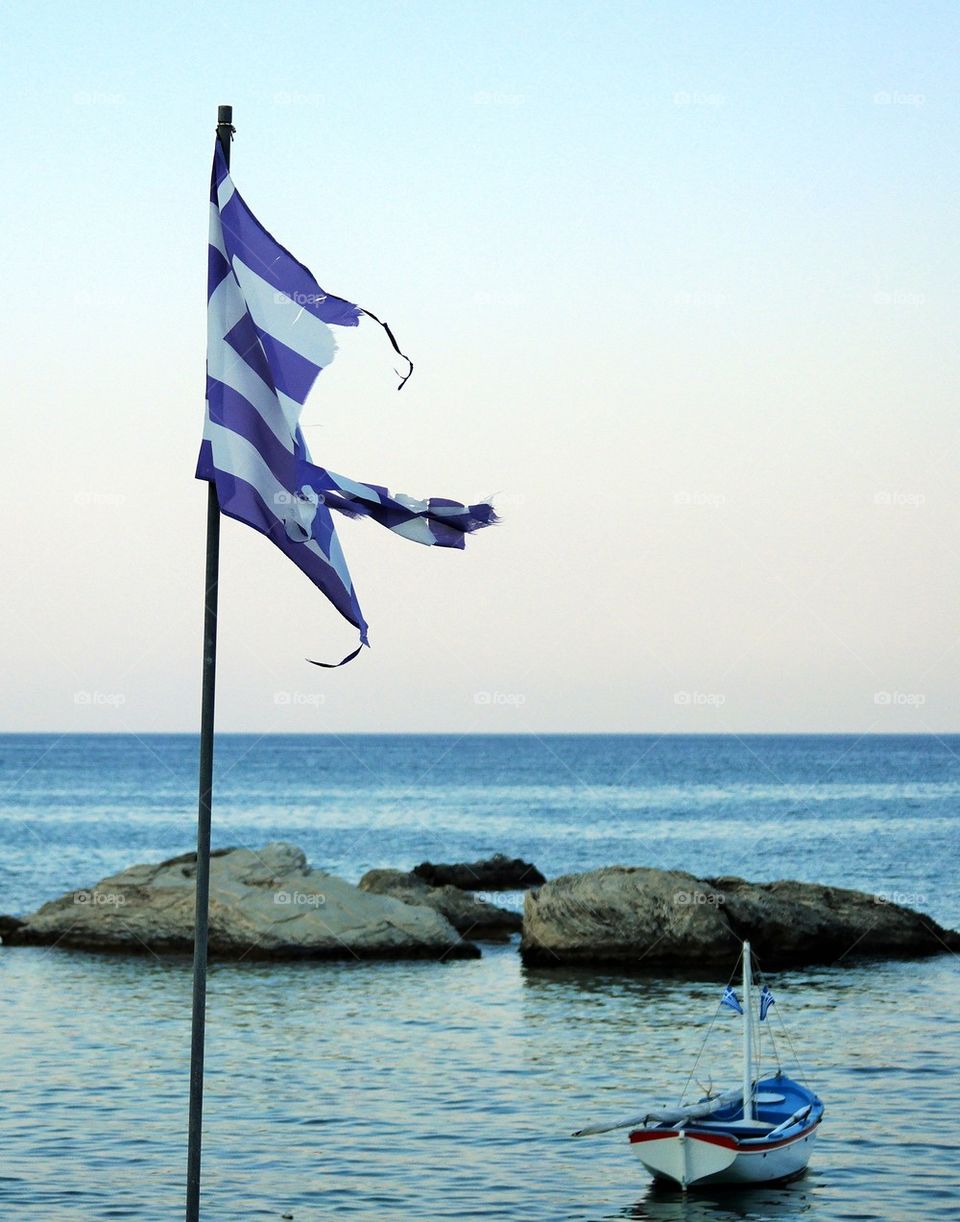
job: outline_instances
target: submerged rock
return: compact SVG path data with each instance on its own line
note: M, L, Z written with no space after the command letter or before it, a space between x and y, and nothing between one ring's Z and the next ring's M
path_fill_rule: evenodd
M304 853L296 846L276 841L258 850L233 848L211 854L209 953L222 958L429 958L478 957L479 949L462 939L448 921L431 907L410 905L388 895L376 895L308 866ZM191 853L157 864L135 865L84 890L72 892L46 904L22 920L0 917L5 945L53 945L86 949L156 953L193 951L196 855Z
M613 867L559 878L526 895L521 953L528 965L612 964L639 969L729 962L736 956L740 942L748 938L763 967L833 962L841 958L926 956L960 948L960 934L944 929L926 915L853 890L789 881L754 884L738 878L701 879L686 873L645 868Z
M467 891L490 890L523 890L545 883L545 878L535 866L520 859L510 859L502 854L496 854L489 858L470 863L437 864L426 862L414 867L413 873L435 888L448 885Z
M416 874L389 869L374 869L364 875L359 884L361 890L383 895L390 895L408 904L423 905L432 908L446 918L462 936L483 940L504 940L522 928L522 916L518 913L475 898L467 892L451 885L432 887Z

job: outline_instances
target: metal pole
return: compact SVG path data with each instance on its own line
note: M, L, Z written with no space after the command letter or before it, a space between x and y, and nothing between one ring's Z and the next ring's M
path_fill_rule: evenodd
M752 971L750 942L744 942L742 951L743 1027L743 1117L746 1122L754 1119L752 1079L753 1079L752 1044Z
M193 987L186 1207L186 1222L200 1222L201 1151L208 935L212 786L213 768L220 513L215 484L208 484L201 712ZM219 106L217 134L229 167L232 126L232 106Z

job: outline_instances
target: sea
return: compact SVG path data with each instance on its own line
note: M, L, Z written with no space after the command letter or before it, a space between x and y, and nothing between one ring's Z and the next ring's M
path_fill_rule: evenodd
M856 959L770 974L783 1068L808 1081L825 1101L825 1115L806 1177L786 1187L682 1194L654 1186L620 1132L573 1140L571 1130L677 1100L709 1032L694 1081L719 1089L739 1081L737 1017L725 1010L710 1030L726 973L523 968L515 943L484 945L482 959L450 962L213 963L209 982L203 1219L505 1220L527 1222L675 1219L960 1220L960 1155L951 1119L960 1109L960 960L950 952L907 963ZM369 869L506 854L532 860L548 878L618 863L765 880L788 878L851 887L920 909L948 927L960 928L960 736L525 736L220 736L216 747L213 846L291 842L303 848L312 864L355 882ZM187 959L1 947L0 1114L0 1219L168 1219L183 1217L192 966ZM137 862L158 861L194 848L197 741L192 735L44 735L0 736L0 913L21 914Z

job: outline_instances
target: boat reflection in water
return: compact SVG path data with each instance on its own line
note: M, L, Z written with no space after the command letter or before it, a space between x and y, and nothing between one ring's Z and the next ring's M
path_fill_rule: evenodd
M617 1214L616 1218L654 1222L727 1222L733 1219L786 1219L808 1214L812 1206L810 1191L802 1179L783 1187L757 1186L747 1188L732 1186L704 1187L692 1194L662 1180L654 1180L643 1198Z

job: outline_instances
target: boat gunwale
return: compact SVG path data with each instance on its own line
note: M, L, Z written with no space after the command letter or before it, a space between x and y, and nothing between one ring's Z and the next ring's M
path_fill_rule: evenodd
M772 1142L768 1142L762 1137L738 1139L731 1134L700 1129L638 1129L631 1132L628 1139L631 1144L639 1144L646 1141L679 1137L682 1133L688 1138L726 1147L746 1154L767 1152L789 1145L810 1135L821 1124L822 1114L811 1123L795 1135Z

